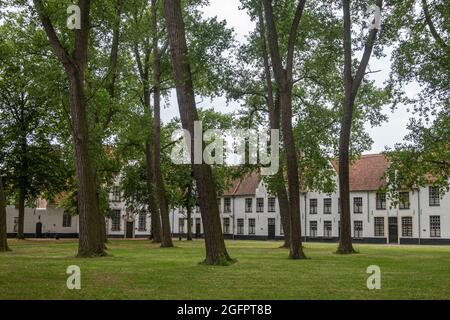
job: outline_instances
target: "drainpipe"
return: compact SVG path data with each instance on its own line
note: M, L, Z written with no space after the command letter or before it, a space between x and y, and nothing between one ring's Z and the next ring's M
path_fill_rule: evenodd
M304 229L305 227L305 231L304 235L305 233L304 241L307 242L307 194L309 193L305 192L304 194L305 202L304 209L305 207L304 213L305 211L304 225L305 225Z
M418 190L418 224L419 230L418 234L419 240L419 245L421 245L421 212L420 195L420 187Z
M235 209L235 196L232 196L232 208L233 224L233 240L235 239L234 236L235 234L234 229L234 225ZM245 203L245 200L244 201Z

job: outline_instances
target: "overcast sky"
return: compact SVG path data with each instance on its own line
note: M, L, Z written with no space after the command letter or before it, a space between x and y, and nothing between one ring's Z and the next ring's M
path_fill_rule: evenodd
M407 132L406 126L411 115L407 112L407 108L404 105L392 113L388 106L383 112L389 117L389 121L381 127L371 129L369 125L367 128L374 142L372 149L369 153L378 153L384 150L386 146L391 147L397 143L402 141ZM239 10L240 3L239 0L210 0L210 6L203 8L206 17L212 17L217 16L219 20L226 20L229 28L234 28L236 39L241 42L245 42L246 35L255 27L246 12ZM370 65L371 70L381 70L381 72L371 75L375 81L381 85L387 78L390 70L390 57L380 60L372 59ZM232 112L236 110L240 107L239 103L232 103L228 106L224 98L218 98L211 102L209 99L202 102L198 102L198 106L204 108L209 108L214 107L215 110L222 112ZM179 116L175 94L171 96L162 116L164 121L169 121L175 116ZM415 86L411 86L409 89L409 95L414 95Z

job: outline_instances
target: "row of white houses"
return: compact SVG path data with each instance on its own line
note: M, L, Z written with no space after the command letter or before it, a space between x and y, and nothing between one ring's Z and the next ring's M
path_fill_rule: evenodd
M352 166L350 177L351 196L352 234L355 242L402 244L450 244L450 194L440 195L438 189L431 186L400 192L402 202L394 207L385 194L378 191L383 184L382 177L388 165L383 155L372 155L363 157ZM268 193L263 182L258 174L254 173L233 183L233 186L218 199L221 213L223 232L228 239L251 239L258 240L283 239L283 234L277 198ZM313 192L303 192L300 199L301 209L302 234L306 241L338 241L340 229L339 193L328 194ZM78 237L78 219L65 214L61 209L48 206L40 209L27 209L25 219L25 233L27 237ZM120 189L117 185L110 196L112 213L112 218L107 220L108 237L123 238L135 238L150 237L150 217L146 214L135 216L129 214L120 193ZM172 232L175 237L185 236L187 231L187 221L185 212L181 209L171 209L170 216ZM197 207L192 214L191 224L194 237L201 237L203 232L201 215ZM10 206L7 211L8 234L13 237L17 229L17 210Z

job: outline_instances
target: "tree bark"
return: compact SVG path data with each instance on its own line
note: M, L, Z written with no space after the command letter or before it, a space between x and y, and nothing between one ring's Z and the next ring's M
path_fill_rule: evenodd
M166 23L168 32L174 76L177 92L178 101L183 128L189 132L191 137L191 147L192 160L194 160L193 152L194 140L194 124L199 118L196 105L188 52L186 41L185 28L180 0L166 0L164 2ZM217 203L217 195L213 180L211 167L206 164L193 164L194 175L198 191L205 238L206 256L204 263L210 265L220 265L227 264L232 261L226 249L222 231L221 221Z
M192 233L192 208L193 210L191 203L193 185L193 181L191 180L189 184L187 189L186 200L187 220L187 241L191 241L193 240Z
M161 169L161 62L162 51L161 53L158 46L159 43L157 15L157 0L152 0L151 4L152 18L153 46L153 71L154 93L154 164L156 187L161 218L162 230L162 240L161 247L173 247L172 237L170 223L169 208L166 196L165 184Z
M273 85L272 80L272 74L270 68L269 58L266 41L266 30L262 10L259 11L260 34L262 45L263 65L264 63L265 76L266 84L270 126L272 130L280 130L280 121L281 117L280 110L280 104L279 93L274 101ZM290 248L290 235L291 231L290 220L289 201L285 184L282 166L281 165L276 177L276 189L280 210L280 215L284 233L284 243L282 248Z
M18 206L18 210L19 214L18 219L18 226L17 239L23 240L25 239L24 230L24 226L25 206L25 200L26 196L25 191L26 193L25 187L21 182L20 184L19 193Z
M2 176L0 174L0 252L3 252L10 251L7 240L7 223L6 202L6 197L4 192Z
M154 176L153 171L154 173L153 162L154 164L153 156L153 152L151 146L149 142L147 142L146 145L147 182L147 189L149 197L149 205L148 205L151 216L151 238L154 243L162 243L161 228L161 222L159 210L155 196L154 184Z
M81 29L75 31L75 48L71 56L60 43L49 17L46 12L41 0L33 0L40 19L55 54L63 66L69 78L69 87L73 136L75 147L75 164L77 179L77 184L79 215L79 241L78 256L85 257L101 256L105 255L103 240L98 228L100 215L96 192L95 166L89 151L89 134L84 87L84 74L88 59L88 45L90 25L90 0L80 0L79 4L81 15Z
M341 127L339 153L339 184L341 207L341 233L337 253L342 254L350 254L355 253L352 242L351 227L350 198L349 168L350 164L350 139L352 127L355 100L365 74L365 72L371 56L378 31L376 28L370 31L361 62L355 76L353 76L352 65L352 51L351 18L351 0L343 0L344 37L343 35L345 56L344 63L344 77L345 97L343 107L343 113L341 121ZM376 5L382 8L382 0L377 0Z
M283 134L287 164L289 206L290 212L290 237L291 241L289 259L302 259L306 258L303 250L301 238L300 198L298 159L295 144L292 122L292 99L293 81L292 77L293 69L293 62L295 46L295 41L306 1L302 0L299 1L291 28L288 45L286 68L284 68L279 49L278 36L273 14L272 4L271 0L263 0L267 29L267 35L275 79L279 88L280 97L282 130Z
M155 243L162 243L162 234L160 210L155 194L155 190L154 185L156 184L155 177L154 145L154 131L153 124L154 120L150 121L151 132L145 144L146 162L147 189L149 198L149 205L148 205L151 216L151 235L150 239ZM139 46L136 42L134 45L134 53L138 70L140 75L143 87L143 101L145 110L149 115L151 119L152 113L151 107L150 72L150 57L151 51L150 49L151 45L145 45L146 50L144 60L142 60L139 50Z

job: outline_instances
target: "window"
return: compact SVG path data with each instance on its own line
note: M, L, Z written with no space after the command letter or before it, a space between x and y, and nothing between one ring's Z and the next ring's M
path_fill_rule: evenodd
M276 199L272 197L270 198L268 198L268 212L271 212L272 213L276 211L275 207L276 205Z
M331 198L327 198L325 199L324 200L324 214L331 214L332 212L332 200Z
M280 222L280 235L284 235L284 231L283 224L284 223Z
M112 221L111 230L114 231L120 231L121 229L121 211L119 210L114 210L112 211L112 215L111 219Z
M239 235L243 235L244 233L244 219L237 219L237 234Z
M230 218L224 218L223 221L223 230L224 234L230 234Z
M260 213L264 212L264 198L257 198L256 206L256 210L259 214Z
M332 221L324 221L324 237L327 238L331 238L332 236Z
M18 222L19 218L18 217L14 217L14 221L13 232L16 233L18 232Z
M362 209L363 202L363 199L361 197L357 197L355 198L354 199L354 213L357 214L362 214L363 207Z
M317 237L317 225L318 227L317 221L310 221L310 237L314 238Z
M184 218L179 218L179 234L184 234L184 230L185 220Z
M432 206L440 206L440 200L439 189L436 187L430 187L429 190L429 205Z
M145 213L139 213L138 222L138 231L143 232L145 232L147 229L146 225L147 221L147 214Z
M230 213L231 211L231 198L224 198L224 213Z
M200 213L200 209L199 205L196 205L196 211L195 209L196 213Z
M70 228L72 224L71 222L71 218L72 218L70 214L66 213L64 213L63 216L63 225L62 223L63 228Z
M385 222L384 217L375 217L375 237L384 237L385 235Z
M310 199L310 214L317 214L317 199Z
M121 194L120 187L118 186L114 186L112 192L112 201L115 202L121 202Z
M342 204L341 206L341 198L339 198L338 201L338 214L341 214L342 209L341 208Z
M386 210L386 193L377 193L376 196L376 209L379 210Z
M248 213L252 213L253 211L253 199L251 198L246 198L245 201L245 212Z
M410 197L409 192L400 192L399 195L399 209L403 210L410 209Z
M363 221L354 221L354 237L357 238L362 238L363 236Z
M402 217L402 236L405 237L412 237L413 235L413 226L412 217Z
M249 219L249 235L255 235L256 220L254 219Z
M430 216L430 237L437 238L441 237L441 231L440 220L440 216Z

